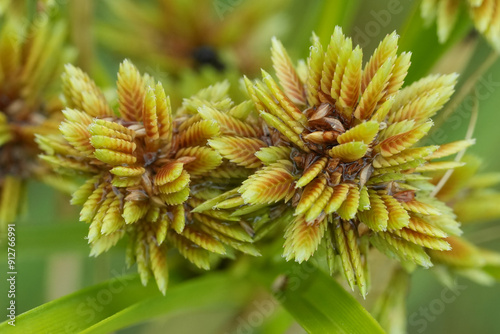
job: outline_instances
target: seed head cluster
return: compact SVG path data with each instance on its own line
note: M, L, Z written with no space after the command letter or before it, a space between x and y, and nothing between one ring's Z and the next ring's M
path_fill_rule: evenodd
M351 39L344 36L340 28L336 28L326 49L314 35L307 64L296 69L280 42L273 39L272 58L278 82L264 70L262 80L246 81L248 91L266 127L279 132L281 138L269 146L269 141L244 138L231 138L231 144L240 152L250 152L260 145L253 155L261 161L261 167L243 183L233 201L244 206L266 206L287 203L293 210L293 216L285 229L284 257L301 262L309 259L321 243L326 247L331 270L341 267L351 287L358 286L363 296L367 293L367 256L371 244L390 256L427 267L432 265L426 250L449 250L450 246L445 238L450 234L460 233L455 217L451 210L430 195L433 186L429 181L428 173L459 167L461 163L433 160L453 154L472 144L474 141L461 141L439 146L416 146L434 124L430 119L447 101L454 91L457 75L432 75L401 89L410 63L410 53L397 54L398 36L394 33L387 36L380 44L366 64L362 65L363 54L359 46L353 47ZM235 161L220 145L210 143L224 158Z
M212 176L220 176L210 184L216 188L216 181L233 177L225 171L229 166L222 166L222 156L206 144L207 140L220 134L221 130L217 122L190 115L188 111L176 118L172 116L172 108L161 83L155 81L148 75L142 76L130 61L126 60L120 66L117 83L118 107L117 113L109 106L103 93L85 73L71 65L67 65L63 78L63 90L68 106L63 112L65 118L60 127L61 135L38 136L37 141L45 153L40 157L62 174L84 175L88 180L73 194L71 204L82 205L80 220L90 224L88 238L92 255L98 255L112 247L126 235L129 240L127 260L130 265L136 262L144 285L152 274L155 278L161 291L165 293L167 282L167 244L178 249L181 254L199 267L209 269L209 252L226 255L226 246L256 255L257 251L249 244L251 231L239 220L210 211L202 213L191 213L190 209L211 196L210 192L204 191L202 183L209 182ZM199 104L231 108L233 103L228 99L218 103L212 102L221 100L225 92L224 85L209 88L186 102L185 110Z

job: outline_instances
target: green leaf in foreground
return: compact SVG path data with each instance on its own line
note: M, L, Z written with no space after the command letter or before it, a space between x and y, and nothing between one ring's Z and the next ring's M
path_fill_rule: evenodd
M297 288L297 284L285 284L281 290L276 293L276 297L286 309L305 330L309 333L365 333L369 334L384 333L384 331L371 315L342 287L333 279L318 269L311 274L301 282L300 287ZM288 278L289 283L292 281L293 277Z
M240 305L249 296L251 287L249 282L236 278L227 273L207 275L170 287L164 297L153 284L143 287L137 275L119 277L97 285L90 287L40 306L18 316L16 320L16 326L12 327L5 322L0 324L0 332L5 334L12 333L109 333L128 326L136 324L155 317L169 313L211 307Z

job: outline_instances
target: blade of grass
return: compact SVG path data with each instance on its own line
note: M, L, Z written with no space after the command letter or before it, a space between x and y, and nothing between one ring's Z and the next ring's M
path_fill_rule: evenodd
M332 278L317 268L313 273L309 274L300 285L300 289L294 289L295 284L285 284L284 288L277 294L277 298L285 308L306 331L310 333L384 333L384 331L372 316L342 287Z
M161 295L154 284L150 283L146 288L142 286L137 275L120 277L79 291L75 293L42 305L18 316L16 320L16 326L12 327L5 322L0 324L0 333L13 333L108 333L171 312L177 312L183 310L197 309L209 306L231 305L238 304L247 299L252 286L246 281L226 273L218 273L203 276L174 286L168 289L165 296Z

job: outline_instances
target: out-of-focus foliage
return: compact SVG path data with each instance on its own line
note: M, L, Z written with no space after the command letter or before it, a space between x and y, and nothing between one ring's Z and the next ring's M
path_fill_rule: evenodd
M24 11L20 14L14 9L7 10L4 14L0 13L2 21L0 28L0 95L0 222L3 234L5 224L15 221L22 206L24 182L27 178L36 177L64 190L73 189L72 185L59 179L37 160L38 149L34 141L35 134L51 133L56 132L60 118L61 105L53 89L62 68L63 61L68 61L69 50L65 49L65 24L57 20L50 20L40 25L35 19L30 21L26 17Z

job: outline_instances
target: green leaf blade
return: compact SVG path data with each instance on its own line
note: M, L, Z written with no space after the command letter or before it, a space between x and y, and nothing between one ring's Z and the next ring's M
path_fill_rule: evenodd
M282 292L277 298L285 308L308 333L364 333L369 334L384 333L384 331L372 316L346 291L337 282L327 275L319 270L317 270L304 280L299 289L294 291L286 286Z

